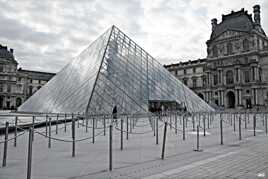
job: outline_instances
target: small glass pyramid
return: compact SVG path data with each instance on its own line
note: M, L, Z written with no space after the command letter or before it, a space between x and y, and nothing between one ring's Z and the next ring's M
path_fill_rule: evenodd
M51 80L24 103L19 107L18 111L25 112L62 113L75 113L100 114L111 114L113 107L116 106L119 113L139 113L151 111L162 106L175 109L182 108L190 112L207 111L214 111L211 107L177 79L150 55L116 27L113 26L102 35L83 51L79 56L75 58L58 73Z

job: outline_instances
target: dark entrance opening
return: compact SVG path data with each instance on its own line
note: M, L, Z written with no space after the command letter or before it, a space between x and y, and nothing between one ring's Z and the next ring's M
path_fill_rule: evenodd
M227 107L230 108L235 108L235 96L234 92L230 91L227 93Z
M167 101L161 100L149 100L149 111L152 112L161 112L163 108L164 111L166 111L183 110L183 106L178 103L175 101L171 101L165 100Z

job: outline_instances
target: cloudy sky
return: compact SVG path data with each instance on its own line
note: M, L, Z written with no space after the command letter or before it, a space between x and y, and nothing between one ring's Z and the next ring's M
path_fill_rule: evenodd
M14 49L16 58L20 67L31 70L38 70L52 72L57 72L75 56L79 54L82 50L113 24L118 27L159 61L163 64L177 63L177 62L197 59L206 57L206 47L205 43L209 38L211 31L211 19L215 17L220 21L222 14L226 14L233 10L237 11L244 7L250 13L252 13L252 6L256 4L261 4L261 15L263 28L268 34L268 0L158 0L0 0L0 43Z

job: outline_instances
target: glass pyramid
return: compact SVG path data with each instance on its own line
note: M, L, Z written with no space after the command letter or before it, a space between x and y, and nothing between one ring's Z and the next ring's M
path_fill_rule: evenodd
M213 109L186 86L177 79L150 55L116 27L114 25L102 35L67 65L44 86L19 107L18 111L25 112L64 113L72 113L103 114L110 114L115 105L119 113L137 113L149 111L151 103L174 103L178 106L182 106L191 112L204 111L213 111Z

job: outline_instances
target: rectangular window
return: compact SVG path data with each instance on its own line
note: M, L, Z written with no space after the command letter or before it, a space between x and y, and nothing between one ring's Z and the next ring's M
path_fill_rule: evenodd
M186 69L184 69L184 75L188 74L187 73Z
M238 68L236 68L236 80L238 83L239 79Z
M193 69L193 73L196 73L196 68L194 67Z
M254 82L255 78L255 67L252 67L252 79Z
M217 85L218 83L218 75L216 73L214 76L214 85Z
M193 80L193 86L194 88L197 87L197 79L195 77Z
M249 71L244 71L244 78L245 82L250 82L250 78Z
M7 86L7 92L11 92L11 85L9 83Z

